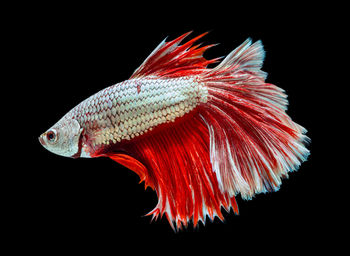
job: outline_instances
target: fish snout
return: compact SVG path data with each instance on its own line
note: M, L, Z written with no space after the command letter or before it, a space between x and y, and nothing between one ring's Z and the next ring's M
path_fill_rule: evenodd
M43 138L45 136L45 132L44 134L41 134L38 139L39 139L39 142L43 145L41 146L46 146L46 144Z

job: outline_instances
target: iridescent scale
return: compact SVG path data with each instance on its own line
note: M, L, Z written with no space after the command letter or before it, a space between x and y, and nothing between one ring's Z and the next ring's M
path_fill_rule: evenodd
M177 117L181 117L192 110L201 102L206 102L207 98L207 89L202 86L196 81L196 77L185 77L169 79L157 79L147 78L127 80L104 89L90 97L71 110L70 115L77 120L88 135L93 146L120 142L123 140L129 140L145 133L151 130L158 125L170 122L174 122Z

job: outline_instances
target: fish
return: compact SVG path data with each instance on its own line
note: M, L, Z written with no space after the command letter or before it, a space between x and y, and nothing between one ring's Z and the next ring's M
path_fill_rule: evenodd
M306 161L310 153L307 147L311 140L306 134L308 130L293 121L286 112L288 103L287 96L283 89L266 81L267 73L261 70L266 53L260 39L254 43L250 37L225 57L206 59L204 53L216 44L204 45L197 43L207 32L183 42L192 31L182 35L171 41L163 40L134 72L130 78L101 90L83 101L73 108L48 130L39 136L39 141L44 148L57 155L74 158L86 158L107 157L138 174L145 187L149 187L157 193L158 201L154 209L146 215L151 216L152 220L161 218L165 215L171 227L176 231L191 226L195 227L207 220L224 219L222 210L239 214L236 197L240 196L244 200L251 200L256 194L277 191L284 178L288 178L289 173L298 169L302 162Z

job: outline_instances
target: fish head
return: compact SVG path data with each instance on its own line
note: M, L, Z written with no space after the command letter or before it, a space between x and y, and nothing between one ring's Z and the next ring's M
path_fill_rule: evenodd
M77 120L70 118L66 118L64 117L49 129L45 132L39 136L39 140L43 147L49 151L58 155L68 157L76 157L81 150L81 145L80 141L82 136L83 129Z

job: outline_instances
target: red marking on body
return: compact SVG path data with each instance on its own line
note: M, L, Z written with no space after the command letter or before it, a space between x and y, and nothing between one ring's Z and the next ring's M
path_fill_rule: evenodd
M138 95L141 91L141 85L139 84L137 84L137 89Z

